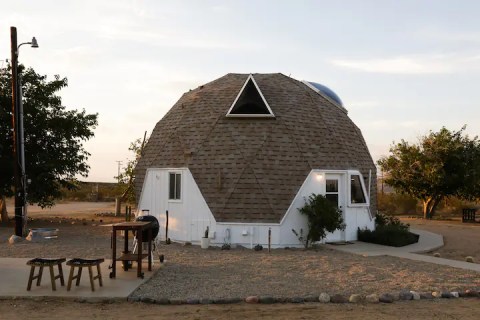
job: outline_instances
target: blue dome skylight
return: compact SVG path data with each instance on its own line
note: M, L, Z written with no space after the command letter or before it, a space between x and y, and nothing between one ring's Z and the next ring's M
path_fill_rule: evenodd
M323 94L335 102L340 106L343 107L343 103L337 94L333 91L327 87L321 84L314 82L312 82L308 81L308 83Z

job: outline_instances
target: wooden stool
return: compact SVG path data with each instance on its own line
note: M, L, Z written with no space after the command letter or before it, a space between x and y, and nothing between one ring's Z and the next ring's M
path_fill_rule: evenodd
M36 259L29 260L26 264L31 266L30 274L28 282L27 291L31 291L32 281L37 279L36 286L40 286L43 273L43 267L49 267L51 280L52 290L56 292L56 287L55 280L60 279L61 286L64 286L64 280L62 267L62 263L66 261L66 258L53 259L35 258ZM53 266L58 266L59 275L55 276ZM34 275L35 267L40 267L39 272L35 277Z
M95 291L94 286L94 280L98 278L100 287L103 286L100 265L105 259L90 259L92 260L76 258L75 259L69 260L66 264L71 267L67 287L67 291L70 291L72 281L76 278L76 286L78 286L80 282L83 267L88 267L89 271L89 275L91 287L92 291ZM97 275L93 276L92 266L97 266ZM76 276L73 276L75 267L77 267L78 271Z

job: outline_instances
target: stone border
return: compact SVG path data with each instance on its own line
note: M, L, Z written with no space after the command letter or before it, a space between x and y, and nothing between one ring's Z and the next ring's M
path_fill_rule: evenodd
M397 293L372 294L368 295L352 294L350 296L339 294L330 295L326 293L322 293L318 296L312 295L289 297L257 296L249 296L245 298L203 298L173 299L163 298L155 299L147 297L127 297L128 302L140 302L152 304L170 305L201 304L232 304L236 303L263 304L288 303L304 303L308 302L317 303L330 303L343 304L347 303L354 304L362 303L366 304L375 303L392 303L396 301L423 300L445 299L466 298L480 298L480 290L469 289L461 292L440 291L426 292L418 292L405 290Z

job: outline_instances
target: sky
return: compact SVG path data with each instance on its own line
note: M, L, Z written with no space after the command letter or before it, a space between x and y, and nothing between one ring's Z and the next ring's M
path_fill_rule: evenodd
M0 0L0 67L10 58L10 26L17 26L18 42L29 42L34 35L39 43L39 49L21 46L19 62L52 79L57 74L68 79L68 87L59 92L66 109L76 109L99 114L99 123L94 137L83 145L91 155L88 161L91 168L87 181L113 182L118 170L117 161L125 161L132 156L128 150L130 142L152 131L155 125L185 92L229 73L282 73L297 79L322 83L332 89L342 100L351 119L361 128L374 161L387 154L392 143L404 139L413 143L431 130L437 131L443 126L456 131L466 124L469 136L480 135L480 34L480 1L404 0L400 1L376 0L309 1L303 0L184 1L96 0L74 0L10 1Z

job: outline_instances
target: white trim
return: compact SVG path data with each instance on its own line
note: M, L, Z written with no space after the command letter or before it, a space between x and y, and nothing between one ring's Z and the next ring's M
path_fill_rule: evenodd
M367 194L366 189L363 179L363 176L360 171L354 170L349 170L348 172L347 183L347 187L348 201L347 206L350 207L370 207L370 199L369 194L367 198ZM366 201L365 203L352 203L351 200L351 176L353 175L358 175L359 177L360 182L363 194Z
M302 80L302 84L303 83L308 87L318 94L332 103L337 107L343 111L348 114L348 110L344 107L338 104L338 102L337 102L322 92L307 81L306 80Z
M259 87L256 82L252 74L250 74L240 90L237 96L231 106L226 115L226 117L250 117L248 118L255 117L275 117L275 116L270 107ZM261 98L268 110L270 114L231 114L231 112L244 90L246 86L251 79L256 88Z

